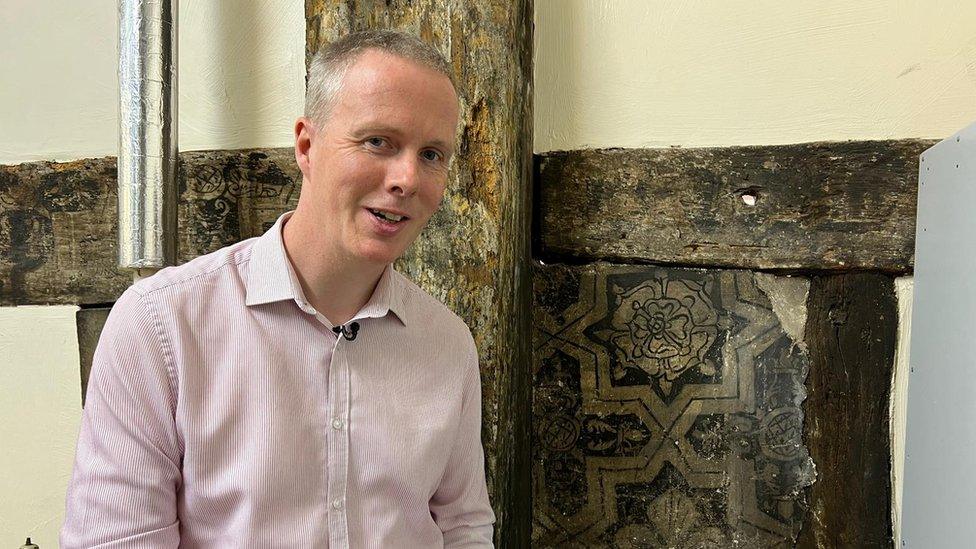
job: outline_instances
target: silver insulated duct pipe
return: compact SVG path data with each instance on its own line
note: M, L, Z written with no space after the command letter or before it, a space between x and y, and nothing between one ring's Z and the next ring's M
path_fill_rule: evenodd
M118 166L118 247L119 267L129 269L158 269L175 263L176 251L177 99L177 22L178 0L121 0L119 6L119 43L120 127Z

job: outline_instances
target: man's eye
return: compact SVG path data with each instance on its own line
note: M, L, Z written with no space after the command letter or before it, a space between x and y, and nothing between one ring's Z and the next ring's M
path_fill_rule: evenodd
M372 146L375 147L381 147L385 144L385 140L383 138L377 137L374 137L367 139L367 143Z
M426 150L421 153L423 157L427 160L432 161L436 161L440 160L442 155L438 152L434 150Z

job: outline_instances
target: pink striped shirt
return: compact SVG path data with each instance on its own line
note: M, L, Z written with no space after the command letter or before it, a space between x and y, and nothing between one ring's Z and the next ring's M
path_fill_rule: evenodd
M102 332L93 362L61 536L61 547L304 547L490 547L494 519L486 489L481 431L481 392L477 353L471 334L460 318L388 265L367 304L353 317L360 327L353 340L335 333L330 322L307 303L282 245L281 229L290 214L284 214L267 233L163 271L130 287L117 301Z

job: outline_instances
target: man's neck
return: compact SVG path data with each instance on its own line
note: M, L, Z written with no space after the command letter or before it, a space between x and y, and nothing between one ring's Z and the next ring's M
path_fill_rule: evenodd
M369 300L384 271L387 266L360 262L338 256L333 240L306 225L300 211L296 211L285 223L282 236L286 254L294 269L305 296L310 305L323 315L335 326L348 322Z

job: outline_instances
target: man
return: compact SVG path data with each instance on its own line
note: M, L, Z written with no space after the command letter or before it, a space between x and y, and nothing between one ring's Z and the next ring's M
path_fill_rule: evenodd
M480 381L476 350L468 328L456 315L394 270L392 264L416 238L441 201L455 144L459 105L446 61L418 39L390 31L351 34L318 53L310 65L306 112L295 124L295 154L304 178L297 210L282 215L267 233L159 273L128 288L114 306L96 350L61 537L62 547L388 547L491 546L493 514L488 501L480 436Z

